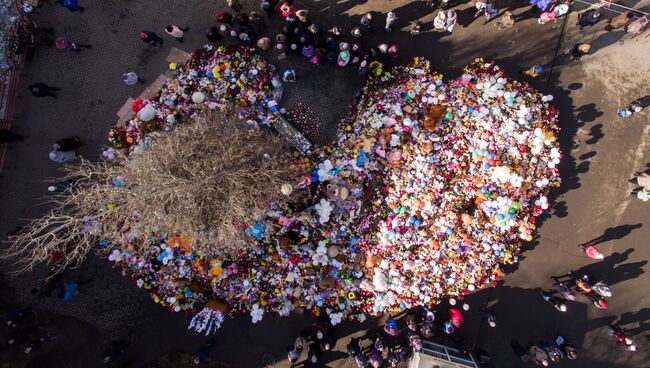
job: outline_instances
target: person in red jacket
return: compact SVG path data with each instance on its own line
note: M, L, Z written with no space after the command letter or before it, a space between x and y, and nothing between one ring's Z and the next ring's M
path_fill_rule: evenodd
M451 308L449 311L450 313L450 317L451 321L454 326L454 327L459 328L463 326L464 320L462 314L459 310L455 308Z

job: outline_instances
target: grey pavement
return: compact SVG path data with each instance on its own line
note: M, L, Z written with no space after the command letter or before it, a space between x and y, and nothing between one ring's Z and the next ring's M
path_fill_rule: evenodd
M325 28L340 24L348 31L364 11L374 11L377 16L375 32L365 39L367 44L398 43L401 49L397 63L405 63L411 56L422 55L432 60L433 68L453 79L475 57L493 58L513 76L535 63L544 63L549 71L530 84L555 95L554 104L560 111L563 186L552 193L553 205L539 223L538 237L524 247L523 260L512 268L499 287L479 291L467 298L474 312L488 304L497 314L498 326L492 330L472 312L460 333L468 340L492 354L497 367L521 367L508 346L511 337L524 344L551 339L554 333L562 333L583 350L578 360L561 362L563 367L616 368L647 366L649 345L645 338L650 321L647 265L649 254L648 206L630 195L635 186L628 181L635 172L649 169L649 110L623 121L616 116L616 110L631 100L648 95L650 40L622 38L622 32L604 32L604 22L581 31L575 27L576 15L543 26L527 13L529 6L523 1L505 1L500 4L519 16L513 29L498 31L492 22L482 26L482 19L472 21L472 3L454 3L461 25L450 35L428 31L416 36L408 35L408 22L419 19L430 22L435 14L420 1L393 0L295 1L310 8L312 17ZM172 45L190 51L203 44L202 30L216 23L212 14L224 6L222 1L198 1L80 0L87 12L71 13L59 6L44 4L37 19L43 25L55 27L57 33L94 46L77 54L40 47L23 74L14 129L28 138L24 142L9 147L0 179L0 234L45 211L46 179L57 175L57 166L46 157L52 143L63 136L78 135L84 142L81 154L94 159L106 143L106 130L116 122L116 113L127 98L137 96L145 85L125 86L120 75L131 70L150 82L168 67L165 58ZM111 339L128 338L133 344L119 363L131 367L146 366L168 351L194 352L207 338L186 331L188 317L157 306L146 293L111 268L107 261L93 256L78 272L90 281L72 303L34 297L28 292L42 274L38 272L4 280L13 289L0 292L0 307L4 310L17 303L36 306L60 338L50 347L28 359L21 353L0 353L0 360L12 367L100 367L101 353ZM217 335L211 360L228 362L232 367L262 367L264 358L285 368L285 350L297 333L311 324L308 317L283 318L268 316L253 326L248 315L227 321ZM335 136L337 120L347 112L349 100L363 83L352 69L308 65L303 57L290 57L280 63L269 52L268 59L280 67L292 66L297 69L299 82L288 87L282 102L286 107L298 101L310 103L323 124L323 143ZM607 310L597 310L583 298L569 305L568 313L558 313L540 299L538 289L551 287L551 277L571 270L591 273L612 285L614 295ZM379 322L369 321L362 325L345 323L337 329L339 351L325 354L326 367L347 367L351 362L344 360L345 336L373 330ZM606 325L616 321L631 331L641 351L629 354L606 335ZM562 52L579 40L593 42L595 53L567 66L553 61L557 51ZM37 99L28 94L26 86L38 80L62 88L58 99ZM597 263L584 256L575 245L601 236L604 261ZM162 49L150 47L138 40L138 32L144 29L156 31L166 40ZM182 45L165 35L162 29L168 23L191 27ZM399 19L394 32L384 33L382 13L394 9ZM649 1L625 1L626 5L647 10ZM241 1L248 10L257 10L257 1ZM444 301L439 309L448 309Z

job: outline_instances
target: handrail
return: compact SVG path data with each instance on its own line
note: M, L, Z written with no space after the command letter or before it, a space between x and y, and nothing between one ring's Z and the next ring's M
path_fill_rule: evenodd
M609 8L612 6L616 6L620 8L626 9L626 10L645 15L648 15L648 13L643 11L625 6L617 3L606 1L602 1L598 3L593 3L588 1L582 0L574 0L577 2L592 6L596 6L601 5L599 9L605 8L605 9L619 14L623 14L625 12L623 12ZM602 4L605 3L607 4Z

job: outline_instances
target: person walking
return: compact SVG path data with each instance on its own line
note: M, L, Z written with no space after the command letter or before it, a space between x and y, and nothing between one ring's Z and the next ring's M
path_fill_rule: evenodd
M206 344L198 348L193 357L193 362L196 366L200 364L207 359L211 350L212 350L216 343L216 342L213 338L209 340L208 340Z
M38 82L33 84L28 87L33 96L41 98L48 96L55 98L58 96L52 91L60 91L61 88L48 86L42 82Z
M600 21L602 17L602 13L595 9L589 9L584 12L579 14L577 24L581 30L586 27L589 27L594 25Z
M392 31L392 26L398 18L395 14L394 12L388 12L386 16L385 29L385 31Z
M93 46L92 45L75 42L71 39L67 37L61 36L63 37L58 37L55 42L55 46L59 49L70 51L80 52L82 47L83 48L90 48Z
M579 60L582 56L589 54L591 49L591 45L588 43L576 43L573 47L566 52L569 56L569 61Z
M548 360L546 352L543 349L536 345L531 345L528 351L530 359L534 362L539 366L543 366L545 367L549 365Z
M566 312L567 311L567 307L566 306L562 301L562 300L554 296L553 296L549 293L545 293L544 291L540 291L540 294L544 300L553 306L553 307L562 312Z
M12 131L8 129L0 129L0 144L3 143L12 143L16 141L22 141L25 139L22 135L15 133Z
M104 354L103 363L106 364L118 358L127 349L130 344L127 340L122 339L118 340L111 341L107 349Z
M190 28L188 27L181 28L175 25L167 25L165 28L165 32L173 37L177 39L178 42L182 43L184 39L184 32L188 30Z
M80 6L79 5L77 0L58 0L58 3L63 4L61 5L70 11L70 12L74 12L78 11L82 14L85 10L85 8Z
M152 31L142 30L139 35L141 40L144 42L149 44L155 46L159 44L162 48L163 43L163 39L156 33Z
M13 310L6 316L5 321L5 326L11 329L15 328L24 321L31 317L36 315L36 311L30 307L17 310Z
M38 339L36 339L32 341L25 347L24 352L26 354L31 354L31 353L36 351L43 347L45 344L56 339L56 335L54 335L50 333L48 333L48 334Z
M372 32L372 27L373 17L372 13L369 12L364 14L363 15L360 20L360 24L365 27L366 27L369 32Z
M130 86L139 83L144 83L144 81L134 72L127 72L122 75L123 80L125 84Z
M636 351L637 347L635 343L630 339L628 335L621 327L614 325L610 325L608 328L608 335L610 336L619 343L625 346L627 350L632 351Z
M610 32L614 30L620 29L625 27L632 22L634 15L632 12L628 11L610 19L604 29Z
M566 338L558 334L554 341L556 345L560 350L563 354L565 356L570 360L575 360L578 356L578 352L574 345L568 342Z
M513 27L515 22L516 21L513 13L509 11L505 11L501 17L496 23L498 30L500 30Z

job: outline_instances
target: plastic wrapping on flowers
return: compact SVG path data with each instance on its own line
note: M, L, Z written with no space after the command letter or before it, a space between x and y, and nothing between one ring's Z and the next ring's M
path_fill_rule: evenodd
M335 322L434 304L445 297L458 297L495 283L502 275L501 264L515 262L522 242L532 240L535 218L548 207L547 192L560 182L557 167L561 156L557 141L557 111L547 103L553 98L541 95L527 85L508 78L498 66L478 60L466 68L463 75L445 84L441 75L431 71L427 60L416 58L412 64L370 77L354 110L343 120L337 141L307 157L296 156L292 164L304 170L304 179L294 185L284 203L275 203L264 218L246 228L250 250L233 259L198 252L180 239L159 234L141 234L146 252L121 244L112 244L112 261L152 294L155 301L176 310L201 309L208 299L226 302L229 314L250 314L254 323L270 312L286 315L296 308L304 308L316 315L327 314ZM263 117L268 106L264 101L250 99L245 108ZM221 98L230 91L215 87L212 98ZM234 69L232 79L237 80L249 70ZM238 92L239 96L249 95L244 84Z

